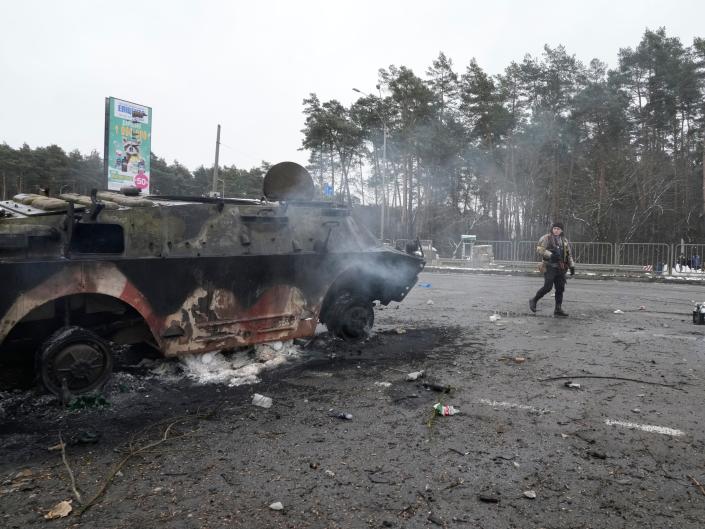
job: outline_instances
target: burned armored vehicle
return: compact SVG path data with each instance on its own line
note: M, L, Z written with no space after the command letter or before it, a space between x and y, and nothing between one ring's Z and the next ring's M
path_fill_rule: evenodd
M400 251L383 246L365 229L356 224L347 206L313 200L314 189L310 174L298 164L286 162L273 166L265 177L263 199L132 196L134 192L93 192L91 197L65 193L55 197L27 194L0 203L0 361L7 355L34 355L36 377L51 392L83 393L101 387L112 371L111 344L149 343L167 357L247 346L256 343L312 336L319 321L326 324L330 333L355 340L366 336L374 322L373 304L403 300L425 264L417 247Z

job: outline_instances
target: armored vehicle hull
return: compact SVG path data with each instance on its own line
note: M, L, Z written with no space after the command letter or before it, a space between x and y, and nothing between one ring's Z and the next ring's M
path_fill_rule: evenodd
M115 193L97 193L92 198L63 195L60 200L23 196L0 204L0 277L4 278L0 296L0 355L36 355L37 376L50 391L79 393L99 388L110 374L112 363L109 343L150 343L166 356L199 353L271 341L313 336L319 320L334 334L351 340L365 337L373 322L372 304L403 300L425 264L416 252L402 252L380 245L368 232L357 225L346 207L295 195L292 200L278 187L273 200L160 197L134 198ZM40 207L50 201L51 210Z

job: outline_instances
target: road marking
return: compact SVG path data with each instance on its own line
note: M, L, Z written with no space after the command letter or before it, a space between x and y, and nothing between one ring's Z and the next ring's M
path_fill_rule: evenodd
M684 432L680 430L667 427L653 425L649 425L606 419L605 424L609 426L620 426L632 429L636 429L647 432L675 436L680 436L684 435Z
M480 399L479 401L480 403L494 407L501 407L517 409L526 410L531 412L536 413L542 414L551 412L551 410L544 408L537 408L533 406L502 401L502 402L486 399Z

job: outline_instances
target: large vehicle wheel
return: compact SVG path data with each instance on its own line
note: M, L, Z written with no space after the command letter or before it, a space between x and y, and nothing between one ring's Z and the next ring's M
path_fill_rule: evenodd
M40 348L37 354L37 371L40 382L47 390L58 396L62 396L62 388L65 379L66 388L73 394L82 394L101 388L111 376L113 364L113 360L106 342L94 333L84 328L73 326L60 329L51 336Z
M364 297L357 296L347 290L338 295L331 305L326 321L327 326L330 332L336 336L349 341L355 341L362 340L368 337L374 323L374 314L372 302Z

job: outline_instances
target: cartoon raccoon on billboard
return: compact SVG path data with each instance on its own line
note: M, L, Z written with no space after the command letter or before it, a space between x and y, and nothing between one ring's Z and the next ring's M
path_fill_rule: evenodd
M146 194L150 193L150 163L151 125L152 109L147 107L110 97L106 99L105 144L105 150L104 157L108 190L118 190L124 187L136 187Z

